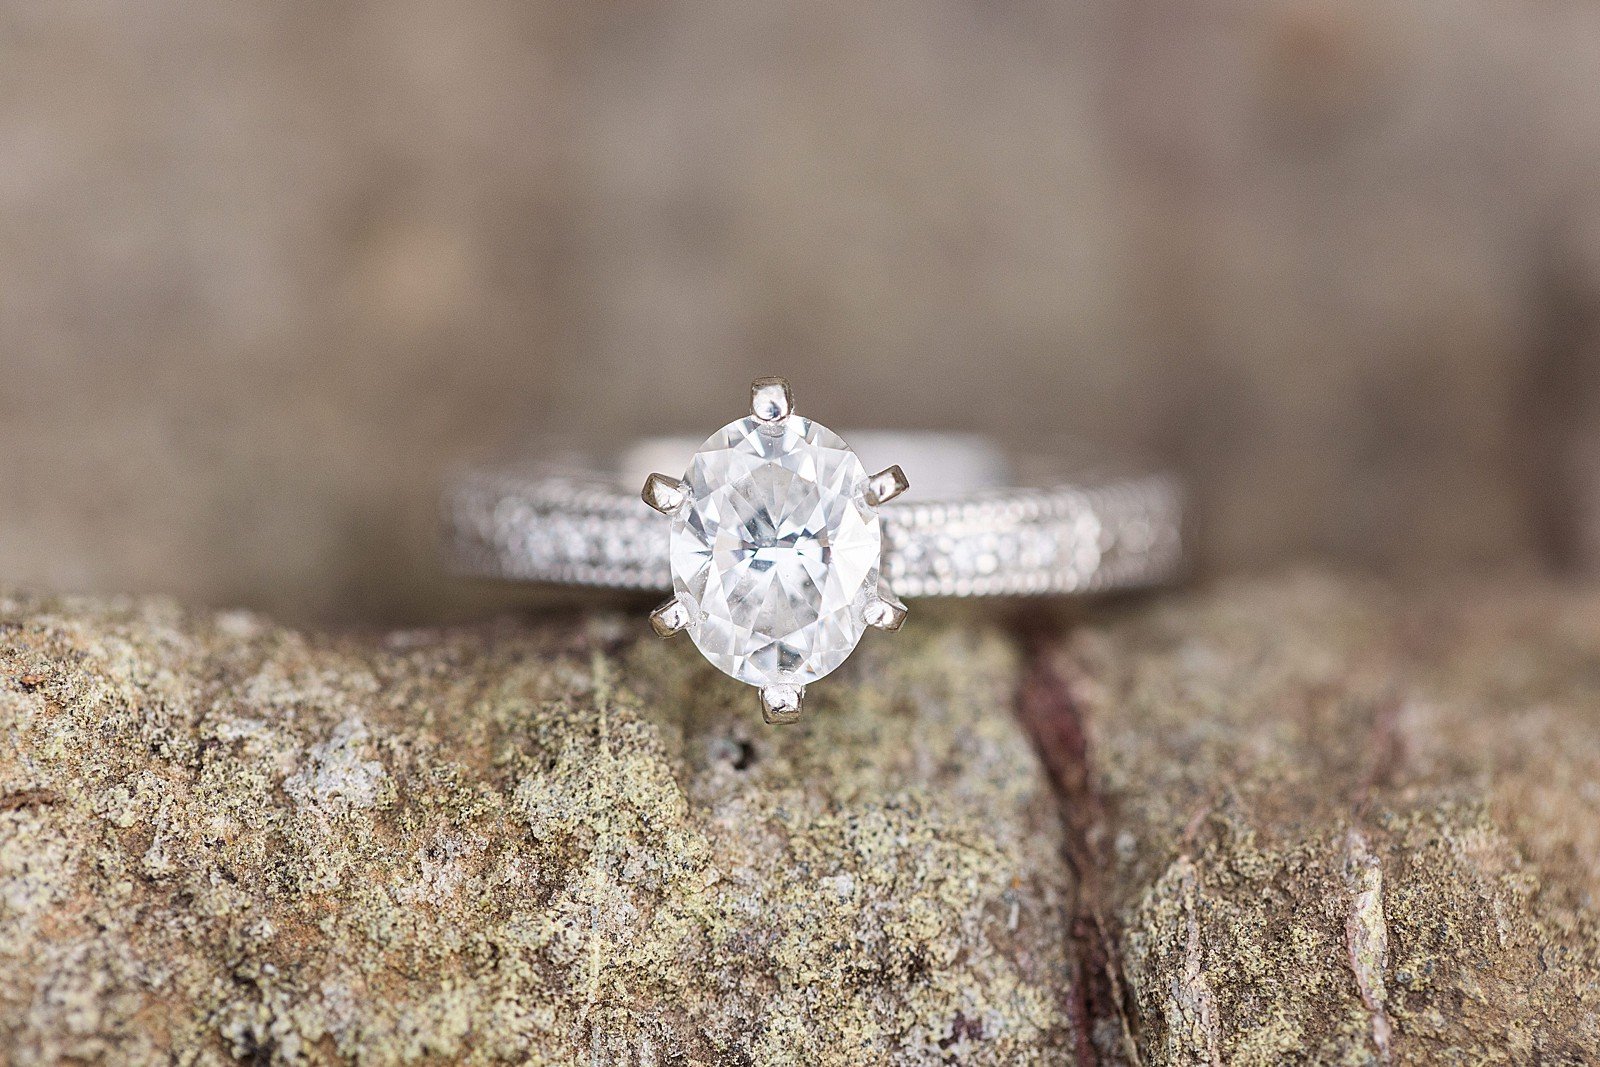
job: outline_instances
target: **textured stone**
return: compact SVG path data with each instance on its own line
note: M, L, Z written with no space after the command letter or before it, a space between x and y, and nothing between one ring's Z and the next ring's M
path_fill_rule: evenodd
M893 643L871 643L814 697L802 726L764 728L743 690L681 645L623 640L643 624L610 616L341 637L294 634L249 615L192 616L160 602L9 601L0 614L0 1045L14 1060L257 1061L710 1063L1585 1064L1600 1045L1600 651L1600 596L1514 579L1406 591L1365 582L1307 577L1234 583L1034 633L1021 651L977 615L924 609ZM1036 765L1007 712L1014 699L1043 759Z
M1589 1063L1600 1044L1600 790L1600 596L1567 594L1547 586L1480 583L1405 595L1376 585L1310 579L1232 584L1075 634L1041 654L1034 678L1087 732L1088 762L1060 730L1045 748L1078 813L1069 817L1069 852L1090 874L1078 909L1108 930L1100 970L1084 988L1104 1053L1114 1061L1136 1046L1142 1064Z
M246 614L190 615L164 602L0 601L0 1058L16 1062L419 1062L663 1064L1052 1063L1067 1040L1064 899L1070 892L1046 784L1005 707L1017 658L990 629L932 628L860 654L878 685L851 685L847 671L813 694L805 723L779 730L763 726L746 689L712 670L685 644L621 641L643 623L611 617L342 637L300 635Z

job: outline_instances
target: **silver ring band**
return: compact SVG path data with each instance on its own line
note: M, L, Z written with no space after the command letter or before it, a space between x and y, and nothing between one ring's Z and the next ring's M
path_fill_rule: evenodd
M870 470L877 456L897 458L915 486L938 486L938 493L914 492L883 505L883 575L902 598L1078 594L1155 586L1174 578L1182 563L1182 500L1175 478L1162 474L1125 477L1081 473L1068 477L1035 474L1063 464L1013 462L983 438L937 433L845 433ZM446 553L457 570L482 577L641 590L669 590L668 532L657 513L642 502L636 488L650 470L681 470L700 443L686 438L645 440L611 464L569 458L532 466L471 473L458 480L445 498Z

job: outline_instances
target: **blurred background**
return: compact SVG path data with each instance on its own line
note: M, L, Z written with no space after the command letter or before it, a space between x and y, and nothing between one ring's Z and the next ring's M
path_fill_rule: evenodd
M423 619L461 601L434 563L435 498L444 470L540 431L592 442L665 428L707 431L737 414L755 374L790 376L804 409L832 425L931 425L991 432L1017 444L1062 433L1168 460L1191 476L1204 511L1202 563L1212 573L1310 560L1393 573L1552 567L1579 575L1600 566L1600 6L1573 0L1511 5L1480 0L1075 3L987 0L528 4L494 0L200 4L170 0L0 0L0 583L45 589L154 591L330 621Z

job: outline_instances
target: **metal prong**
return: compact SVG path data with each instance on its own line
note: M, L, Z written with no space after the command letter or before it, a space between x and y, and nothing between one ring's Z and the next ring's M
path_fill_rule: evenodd
M772 725L794 723L800 718L804 687L787 684L774 684L761 688L761 699L765 722Z
M672 636L686 627L690 619L690 613L676 597L672 597L659 606L649 615L651 626L657 635L664 638Z
M682 481L659 473L653 473L648 476L640 495L645 503L661 513L670 515L679 509L687 498Z
M885 588L880 590L879 594L863 607L863 617L868 625L883 630L892 632L900 629L908 613L906 605Z
M905 492L909 487L908 479L900 466L896 465L868 478L866 496L868 503L874 506L881 505Z
M753 417L760 422L770 424L780 423L788 417L792 408L792 397L788 381L780 377L765 377L754 380L751 390L751 409Z

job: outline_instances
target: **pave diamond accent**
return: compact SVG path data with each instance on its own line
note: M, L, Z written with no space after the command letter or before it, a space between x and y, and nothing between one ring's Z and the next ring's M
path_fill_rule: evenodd
M693 458L683 481L689 500L672 518L668 553L673 590L688 612L687 633L709 661L727 674L754 685L804 685L835 670L855 648L867 626L865 608L878 592L883 543L882 520L864 496L868 474L855 454L832 430L793 414L779 424L765 424L752 417L730 423L707 440Z
M1162 474L1137 478L1040 487L1026 486L990 490L957 500L914 501L903 496L879 508L884 537L883 576L900 598L1075 594L1149 586L1172 580L1183 559L1181 494L1175 482ZM671 589L667 523L639 499L637 487L623 486L600 464L579 460L542 467L480 472L459 480L446 502L446 539L452 561L461 571L489 577L655 591Z

